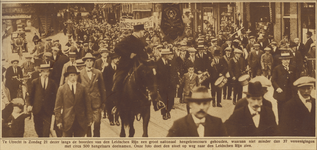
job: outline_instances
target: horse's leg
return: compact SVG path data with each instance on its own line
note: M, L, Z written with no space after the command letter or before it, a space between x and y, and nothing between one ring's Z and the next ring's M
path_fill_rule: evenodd
M129 137L134 137L135 132L134 125L134 120L135 118L134 113L130 113L129 120L129 129L130 127L129 132Z
M125 118L124 120L125 116L121 114L120 113L121 122L121 126L120 137L126 137L125 131L124 127L125 121L124 122Z
M150 119L150 107L147 107L147 108L143 110L141 115L143 119L143 133L142 137L148 137L148 126Z

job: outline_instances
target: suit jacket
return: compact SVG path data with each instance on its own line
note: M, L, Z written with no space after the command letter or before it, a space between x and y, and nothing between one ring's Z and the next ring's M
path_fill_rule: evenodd
M30 72L33 72L34 70L34 66L35 66L33 62L29 62L29 65L28 62L24 62L21 66L22 69L24 69L24 75L27 75L29 71Z
M97 109L101 107L101 104L104 104L106 100L106 92L105 88L104 81L101 71L98 70L94 68L91 69L92 73L92 75L91 79L89 79L86 68L85 68L81 70L80 75L81 84L85 87L88 93L89 97L91 101L91 105L93 109Z
M76 85L76 90L75 94L73 94L68 84L65 84L59 87L57 93L56 98L55 109L54 109L56 120L56 124L62 123L63 125L63 131L68 131L72 126L74 122L75 117L82 129L84 130L88 127L88 123L93 121L91 103L88 93L84 86L78 83Z
M306 55L309 50L311 45L313 42L313 41L310 37L306 42L304 46L305 46L305 49L304 54Z
M261 50L258 51L258 53L257 55L255 50L251 50L251 51L248 58L248 63L250 67L250 68L261 67L260 60L261 62L261 57L263 53L263 51Z
M102 69L103 62L102 58L100 58L96 60L94 64L94 68L98 69L98 70L102 71L103 67ZM109 56L106 60L106 61L108 64L109 66L110 64L110 59Z
M107 97L108 97L111 92L113 84L113 77L115 73L115 71L110 63L109 65L105 67L102 73L104 81L105 89L106 89Z
M195 63L194 64L196 69L197 67L197 72L195 73L198 73L198 71L204 72L208 70L209 62L210 62L208 57L207 54L203 54L203 57L200 56L199 53L196 53Z
M233 112L233 113L225 123L226 128L229 136L268 136L277 135L278 131L277 130L277 125L275 119L274 113L273 113L272 109L268 108L269 107L263 106L261 107L260 118L260 120L258 128L255 126L249 109L247 104L245 106L238 109Z
M291 51L292 58L293 57L290 61L290 65L291 64L296 67L296 76L299 77L304 67L303 68L304 62L303 57L300 51L296 51L295 53L295 57L294 55Z
M52 115L53 113L56 98L57 86L56 84L52 79L48 78L48 84L46 85L46 89L43 89L41 81L41 77L40 77L36 79L34 79L31 83L31 84L29 92L29 96L26 101L27 101L27 105L32 106L33 106L33 114L38 114L43 109L47 114L48 115Z
M82 59L85 55L86 53L84 49L83 48L79 48L74 52L76 52L76 59ZM79 49L79 52L78 50Z
M170 77L170 69L171 67L169 63L165 65L164 64L162 58L161 58L156 62L157 72L157 79L158 87L160 91L165 91L170 89L171 88Z
M214 65L213 67L210 65L208 70L210 75L210 80L212 84L213 86L214 84L214 83L220 76L219 77L220 72L223 76L225 76L228 70L228 66L226 61L222 56L219 60L219 63ZM215 61L214 58L213 61Z
M55 82L59 87L61 77L62 75L62 71L64 64L68 62L69 60L69 59L66 55L62 54L63 55L59 55L59 57L56 62L55 62L52 70L50 74L51 77Z
M22 78L23 78L23 75L21 67L17 66L17 73L14 73L13 68L12 66L11 66L7 68L5 76L6 80L6 82L5 86L10 90L11 96L12 98L16 98L17 91L19 87L20 81L19 81L15 78L13 77Z
M180 76L180 77L184 77L183 76L187 71L188 73L188 69L186 65L186 58L185 56L184 60L179 57L177 57L176 59L177 65L176 63L177 67L176 65L178 72L179 70Z
M301 54L303 58L303 60L306 55L308 51L306 53L305 49L306 51L305 46L303 43L299 43L299 46L297 48L297 52L298 50Z
M49 58L52 60L52 61L57 62L58 58L59 60L60 55L58 54L57 53L55 60L53 56Z
M169 130L167 137L199 137L199 135L197 131L197 127L193 119L191 114L186 115L186 116L174 121L173 125ZM227 134L221 119L210 115L208 115L206 116L205 127L204 137L219 136L226 136Z
M285 70L283 65L281 64L280 64L273 69L272 75L272 79L271 79L273 87L274 87L274 92L273 96L276 100L281 101L285 101L290 99L292 94L293 87L293 83L297 78L295 72L296 68L294 66L290 65L289 67L289 71L287 71ZM281 93L279 93L275 90L279 88L280 88L284 91Z
M315 99L311 97L312 103L312 108L310 113L299 97L297 93L295 97L294 97L286 103L285 102L284 109L283 108L282 111L280 119L280 125L281 134L287 136L315 136Z
M193 73L193 77L192 75L191 79L189 73L185 73L182 79L183 91L183 92L185 96L189 96L190 94L190 93L195 86L198 86L199 81L198 79L198 75L195 73Z
M243 71L245 71L245 67L243 58L240 57L239 61L238 59L237 61L235 57L234 57L230 59L228 68L230 76L230 77L234 77L236 78L236 82L241 75L242 75Z

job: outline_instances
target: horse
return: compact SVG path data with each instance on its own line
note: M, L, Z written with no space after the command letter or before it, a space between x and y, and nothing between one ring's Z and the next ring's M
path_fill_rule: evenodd
M129 137L133 137L135 133L134 124L134 120L139 114L141 118L137 119L138 120L143 119L143 132L142 137L148 137L148 126L150 119L150 113L151 99L154 106L155 111L156 111L165 107L157 90L156 79L156 73L155 66L153 61L148 61L143 63L135 62L133 67L123 81L123 89L119 92L115 92L114 95L116 95L115 100L115 106L112 112L116 109L119 113L121 120L121 126L120 137L126 137L125 127L129 127Z

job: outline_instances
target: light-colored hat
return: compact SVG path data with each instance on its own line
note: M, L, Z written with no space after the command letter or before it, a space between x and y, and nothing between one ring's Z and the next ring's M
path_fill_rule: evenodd
M104 48L100 50L100 53L109 53L109 50L106 48Z
M12 62L17 61L19 64L19 58L17 57L12 57L11 59L11 63L14 63Z
M52 57L52 53L50 52L46 52L45 51L44 56L51 57Z
M216 40L218 39L214 38L210 40L212 41L210 42L213 42L218 41Z
M84 61L88 60L86 59L91 59L95 60L95 58L91 53L87 53L82 59Z
M302 76L304 77L301 77L294 82L293 85L297 87L308 86L313 86L315 83L315 78L307 76Z
M204 50L204 48L205 50L204 45L198 45L197 50Z
M281 53L281 57L280 55L279 59L291 59L293 57L289 54L291 53Z
M161 52L162 55L171 54L173 53L169 50L171 49L162 49Z
M50 64L41 64L39 70L47 70L51 69L51 68Z
M59 51L59 48L55 47L52 47L52 50L55 51Z
M260 47L260 44L257 43L252 46L256 47Z
M265 51L270 51L272 49L269 47L264 48Z
M243 53L242 50L236 48L235 50L234 48L234 53L242 54Z
M186 50L189 52L196 52L197 50L195 48L191 47Z
M26 54L25 57L25 59L32 59L33 56L30 54Z
M20 105L24 105L24 100L21 98L14 98L11 102L12 104L16 106Z
M76 52L69 52L68 56L71 57L76 57L76 55L77 57Z
M229 47L227 47L226 46L225 51L231 51L233 49Z
M191 97L186 98L187 101L189 102L204 101L211 101L213 99L209 93L208 92L208 88L204 87L206 86L201 86L199 87L195 87L192 92Z

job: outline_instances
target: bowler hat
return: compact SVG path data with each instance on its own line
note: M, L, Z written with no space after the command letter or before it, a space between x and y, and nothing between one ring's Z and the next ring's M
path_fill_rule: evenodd
M262 96L264 96L262 95L266 93L262 90L262 86L261 82L257 81L253 82L249 82L248 87L248 92L244 92L245 94L250 96L253 97L257 97Z
M95 60L95 58L91 53L87 53L82 59L83 61L87 61L85 60L89 59Z
M185 99L189 102L205 101L211 101L213 99L209 93L208 92L208 88L204 87L206 86L201 86L199 87L195 87L192 92L190 97L188 97Z
M68 66L66 72L65 71L64 75L66 78L69 74L73 73L78 74L81 72L77 72L77 70L75 66Z

